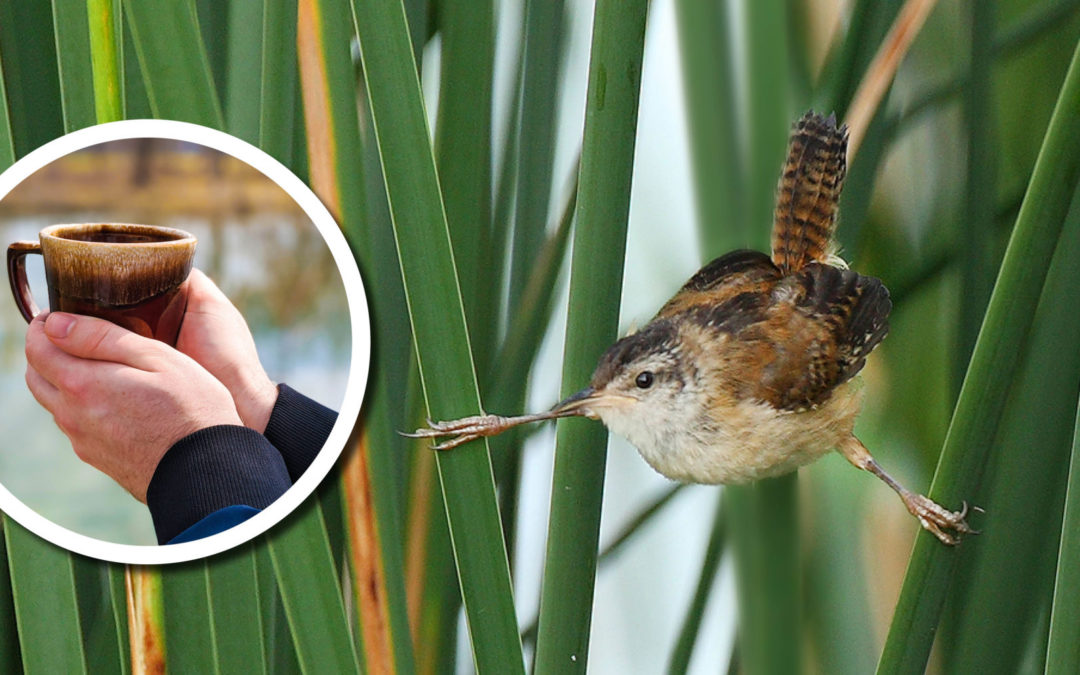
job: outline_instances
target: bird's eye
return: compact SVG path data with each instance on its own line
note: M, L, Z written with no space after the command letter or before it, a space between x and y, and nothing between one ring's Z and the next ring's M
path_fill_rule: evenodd
M637 375L635 382L638 388L645 389L651 387L654 381L654 374L650 371L643 371Z

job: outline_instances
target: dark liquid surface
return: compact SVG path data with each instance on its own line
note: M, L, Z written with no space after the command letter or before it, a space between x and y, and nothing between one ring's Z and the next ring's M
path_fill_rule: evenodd
M172 346L175 344L186 307L187 298L186 285L174 289L137 304L125 306L112 306L89 300L60 295L49 287L50 310L92 316L105 319L143 336L156 339Z
M77 232L62 234L60 238L69 240L102 243L117 243L122 244L145 243L152 243L178 240L181 237L169 235L107 230L100 231Z

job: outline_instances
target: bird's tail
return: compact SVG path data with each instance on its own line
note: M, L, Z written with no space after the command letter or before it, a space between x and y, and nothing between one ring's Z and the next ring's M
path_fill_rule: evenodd
M827 262L834 229L839 198L846 173L848 130L846 125L837 126L835 116L823 117L809 110L794 126L789 145L788 156L780 179L772 238L772 260L786 274L798 271L811 261Z

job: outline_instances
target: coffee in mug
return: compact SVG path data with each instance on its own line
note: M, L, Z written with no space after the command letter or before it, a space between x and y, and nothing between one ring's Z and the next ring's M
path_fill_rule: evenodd
M39 311L26 280L25 255L40 254L44 260L50 310L101 317L146 337L151 337L171 345L175 344L187 303L186 280L191 269L196 243L195 236L179 229L135 224L55 224L42 230L38 242L15 242L9 246L7 256L8 276L17 306L29 323Z

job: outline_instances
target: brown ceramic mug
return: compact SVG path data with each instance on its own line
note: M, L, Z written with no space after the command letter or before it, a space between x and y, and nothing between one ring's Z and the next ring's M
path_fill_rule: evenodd
M186 280L191 269L196 243L195 236L178 229L143 225L106 223L102 224L64 224L47 227L39 233L39 242L15 242L9 246L7 256L8 276L17 306L28 323L39 312L26 279L25 255L38 254L43 256L51 310L88 315L106 319L145 337L151 337L171 345L175 344L187 303Z

